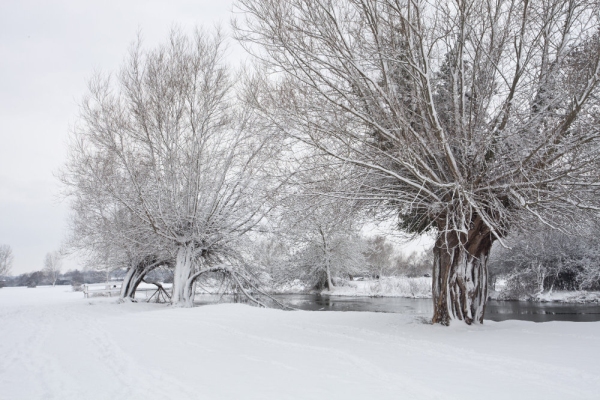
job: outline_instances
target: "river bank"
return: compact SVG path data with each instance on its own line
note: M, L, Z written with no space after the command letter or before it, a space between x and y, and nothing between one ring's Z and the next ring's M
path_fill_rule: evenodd
M492 291L490 294L490 298L495 300L518 301L546 302L567 303L600 303L600 292L596 291L548 291L541 293L528 295L514 296L507 292L499 291Z
M339 286L334 287L332 291L325 290L320 293L324 295L337 296L362 297L394 297L417 298L432 298L432 281L430 277L381 277L380 279L359 281L345 281ZM507 291L500 290L496 291L490 291L489 298L493 300L546 302L569 303L600 303L600 292L596 291L547 291L542 293L530 295L513 296Z

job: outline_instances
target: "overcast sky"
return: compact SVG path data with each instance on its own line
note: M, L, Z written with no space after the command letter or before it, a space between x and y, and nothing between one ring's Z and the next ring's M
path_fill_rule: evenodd
M145 47L152 47L165 40L173 25L191 33L198 26L210 27L217 24L229 33L233 0L130 0L112 1L84 0L58 1L0 0L0 243L12 246L14 256L13 275L40 270L46 253L58 249L67 235L68 204L60 195L61 186L55 176L65 161L67 137L77 118L79 101L85 93L87 81L95 71L113 72L118 69L137 33L141 31ZM237 62L244 57L242 50L233 42L229 44L232 61ZM419 250L430 245L430 239L406 244L405 251ZM76 257L72 257L65 262L65 270L81 267Z
M59 197L60 187L55 175L65 161L67 136L77 117L79 100L85 92L86 82L94 71L114 71L118 68L137 32L141 31L146 46L152 46L164 40L174 23L189 33L197 26L219 23L228 30L232 0L110 1L85 0L55 1L1 0L0 9L0 244L11 245L15 257L12 271L14 275L41 269L46 252L58 249L67 232L68 204ZM67 261L67 268L77 268L77 259Z

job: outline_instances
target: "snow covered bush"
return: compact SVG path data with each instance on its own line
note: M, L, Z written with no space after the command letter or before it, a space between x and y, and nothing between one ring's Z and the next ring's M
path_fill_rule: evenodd
M377 280L369 282L369 289L373 296L393 296L419 298L431 298L431 278L421 277L416 278L396 276L390 277L381 277Z
M506 279L506 285L499 298L521 299L538 298L544 291L565 290L596 289L600 287L600 240L598 239L596 223L588 223L579 227L577 234L571 234L552 229L542 224L538 224L535 232L531 232L513 235L507 238L506 243L508 247L497 246L493 249L490 261L490 268L492 279L499 276Z

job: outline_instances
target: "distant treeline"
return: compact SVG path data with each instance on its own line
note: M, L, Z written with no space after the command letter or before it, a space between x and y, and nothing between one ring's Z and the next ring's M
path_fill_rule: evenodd
M104 271L86 270L82 271L78 269L68 271L60 275L58 280L56 281L56 285L69 285L78 286L84 284L100 283L109 280L122 279L126 273L126 268L110 271L108 274ZM16 276L5 276L0 279L0 285L7 287L14 287L27 286L32 287L40 285L52 285L52 279L47 274L40 270L28 273L24 273ZM151 281L158 280L156 281L167 282L172 281L172 275L162 270L158 270L148 275L147 280Z

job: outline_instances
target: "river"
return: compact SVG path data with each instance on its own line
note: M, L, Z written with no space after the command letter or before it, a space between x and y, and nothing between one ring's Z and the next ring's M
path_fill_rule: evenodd
M303 310L320 311L361 311L412 314L418 316L430 317L433 313L432 299L418 299L394 297L356 297L332 296L313 294L286 294L274 296L281 302L292 307ZM536 322L562 321L583 322L600 321L600 304L594 303L577 304L553 302L549 303L518 301L498 301L490 300L487 305L484 319L493 321L516 320L522 320ZM200 305L213 303L220 300L226 302L232 301L231 296L198 295L195 302Z

